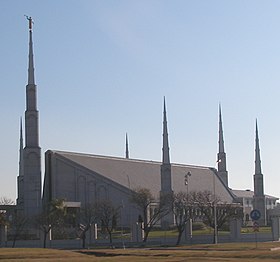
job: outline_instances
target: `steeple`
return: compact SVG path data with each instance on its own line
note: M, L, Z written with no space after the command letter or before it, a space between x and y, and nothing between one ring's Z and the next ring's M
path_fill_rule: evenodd
M20 141L19 156L19 176L23 176L23 170L24 172L23 168L24 166L23 159L23 135L22 120L22 116L20 119Z
M41 208L41 149L39 145L39 113L37 109L37 87L35 83L33 53L32 30L33 21L31 17L26 17L29 22L29 50L28 77L28 82L26 86L26 99L25 122L25 146L23 150L23 173L24 171L23 180L23 198L24 214L26 217L30 217L36 215L40 212ZM20 182L18 186L20 188Z
M126 148L125 155L126 159L129 159L129 151L128 140L128 136L126 132Z
M219 104L219 153L224 153L224 144L223 133L222 118L221 108L221 104Z
M26 18L29 20L29 58L28 75L28 84L34 85L35 83L34 70L33 53L33 49L32 32L32 26L33 22L31 17Z
M34 69L33 52L32 31L32 27L33 21L31 17L26 17L29 21L29 55L28 78L28 83L26 87L26 100L25 123L25 139L26 147L38 147L39 145L39 132L38 122L37 99L37 88L35 84Z
M255 148L255 164L254 185L254 190L253 205L254 209L256 209L260 211L261 215L261 217L258 221L260 225L266 225L267 221L266 220L266 206L265 201L264 188L263 175L261 169L260 148L259 144L258 125L256 119Z
M218 170L218 174L221 178L226 186L228 186L228 174L226 166L226 155L224 147L223 128L222 121L222 117L221 106L219 103L219 131L218 152L217 156Z
M17 209L19 210L23 210L23 189L24 169L23 150L23 136L22 121L22 117L20 120L20 137L19 156L19 167L17 179L18 190L17 205Z
M166 105L165 100L165 96L164 98L163 119L163 140L162 155L161 176L161 189L160 193L161 197L168 195L172 193L172 176L170 159L169 152L168 134L167 123ZM163 226L170 225L174 225L174 217L172 213L169 213L168 215L164 217L161 221L161 225Z
M172 188L171 169L170 159L169 152L168 138L167 123L166 109L165 96L164 99L163 118L163 139L162 156L161 175L161 194L165 193L169 193L172 192Z
M169 148L168 137L167 123L166 108L165 98L164 96L164 101L163 118L163 140L162 157L162 163L165 164L170 164Z
M255 174L262 174L261 167L260 150L259 143L258 128L257 119L256 121L256 129L255 133L256 131L255 144Z

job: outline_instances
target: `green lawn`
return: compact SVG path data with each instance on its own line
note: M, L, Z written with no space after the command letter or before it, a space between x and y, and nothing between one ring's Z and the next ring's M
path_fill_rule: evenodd
M171 229L173 230L165 230L167 231L161 230L155 230L151 231L149 235L149 239L152 238L176 238L178 234L177 230L175 229ZM193 230L193 235L198 235L213 234L213 229L209 227L205 227L205 228L197 230ZM124 232L123 236L120 230L113 232L113 238L117 238L130 239L130 233L128 232ZM247 227L245 228L241 228L241 233L244 234L250 233L254 233L254 231L252 227ZM259 230L260 233L270 233L271 231L271 227L260 227ZM229 231L219 231L219 235L222 235L229 234Z

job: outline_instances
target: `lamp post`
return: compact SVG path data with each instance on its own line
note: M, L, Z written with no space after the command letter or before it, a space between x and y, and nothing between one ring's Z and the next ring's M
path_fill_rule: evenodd
M188 216L188 222L186 223L187 225L187 236L191 244L192 238L192 220L190 216L191 214L190 215L189 199L189 178L191 175L191 171L190 173L189 170L185 176L185 184L187 188L187 200L188 210L189 214L184 214Z
M191 176L191 172L188 171L186 175L185 176L185 184L187 187L187 197L188 199L189 187L188 189L189 181L189 177Z
M217 224L217 214L216 197L216 180L215 178L217 174L217 170L214 168L210 168L211 172L212 170L213 178L213 193L214 197L213 204L214 226L214 244L217 244L218 243L218 239Z

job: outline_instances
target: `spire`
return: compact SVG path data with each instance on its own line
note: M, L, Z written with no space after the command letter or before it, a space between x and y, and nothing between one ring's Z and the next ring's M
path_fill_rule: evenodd
M222 119L221 104L219 104L219 132L218 151L217 158L218 168L218 172L226 172L226 154L224 149L224 145L223 132Z
M23 197L24 187L23 183L24 177L24 154L23 143L22 118L20 118L20 136L19 155L19 167L17 179L17 202L16 200L17 206L17 210L23 210Z
M126 159L129 159L129 153L128 140L128 136L126 132L126 148L125 155Z
M172 169L170 161L169 150L168 138L167 121L166 111L165 96L164 98L163 119L163 138L162 157L162 161L160 173L161 179L161 186L160 195L161 197L170 196L171 193L172 195ZM161 226L174 225L174 218L173 214L170 213L161 220Z
M262 174L261 167L260 150L259 144L258 129L257 118L256 120L256 129L255 146L255 174Z
M257 119L256 121L256 125L255 150L255 173L253 177L254 177L254 191L253 204L253 208L259 210L261 214L261 216L258 222L261 225L265 225L267 224L266 203L265 199L264 188L263 175L261 169L260 150L259 143L258 128Z
M222 118L221 108L221 104L219 104L219 153L224 153L224 144L223 133Z
M219 132L218 151L217 158L218 170L218 174L221 178L226 186L228 186L228 174L226 166L226 155L224 147L223 130L222 119L221 104L219 104Z
M170 164L169 148L168 139L167 121L166 111L165 96L164 98L164 102L163 119L163 143L162 154L163 152L162 159L162 163L165 164Z
M26 17L29 22L29 53L28 76L28 82L26 86L26 97L25 124L25 146L23 150L23 179L19 179L18 183L19 197L22 193L22 199L24 215L29 218L40 213L41 207L41 149L39 145L39 113L37 109L37 87L35 84L34 69L33 54L32 31L32 27L33 21L31 17Z
M31 17L28 17L26 16L29 22L29 58L28 75L28 84L33 85L35 84L34 69L33 54L33 50L32 33L32 27L33 21Z
M19 176L23 176L23 165L24 167L23 162L23 135L22 120L22 116L20 119L20 141L19 156Z
M33 21L31 17L25 16L29 22L29 54L28 77L28 82L26 88L26 100L25 123L25 147L39 147L39 142L38 117L39 119L37 108L37 88L35 84L33 53L32 31L32 27Z

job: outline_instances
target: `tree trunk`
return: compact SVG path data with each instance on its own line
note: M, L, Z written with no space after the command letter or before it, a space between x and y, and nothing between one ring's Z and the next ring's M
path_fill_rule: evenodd
M213 237L213 244L216 244L216 241L218 241L218 227L215 233L215 228L214 226Z
M178 228L178 236L177 240L176 245L179 245L181 240L182 234L184 230L183 230L180 228Z
M148 236L151 230L150 226L149 228L144 229L144 237L143 242L146 243Z
M110 231L108 231L109 235L110 244L112 244L112 232Z
M85 249L85 246L86 236L85 232L83 232L82 239L82 248Z
M44 237L43 248L46 248L46 241L48 233L48 231L44 231Z
M13 241L12 248L16 247L15 246L17 235L15 235L13 239Z

